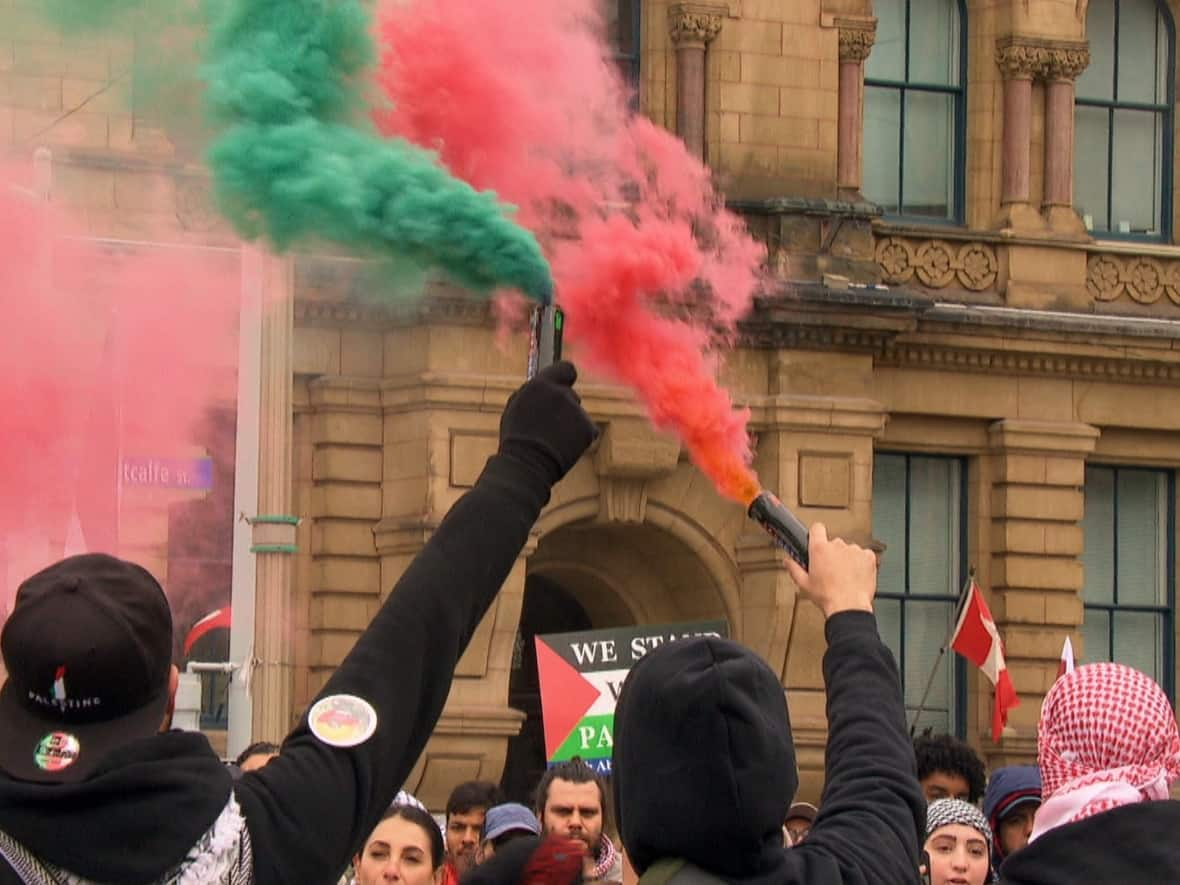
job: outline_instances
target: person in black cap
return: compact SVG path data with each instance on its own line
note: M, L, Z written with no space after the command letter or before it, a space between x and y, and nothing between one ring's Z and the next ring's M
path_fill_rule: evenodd
M816 523L810 528L808 572L789 559L785 564L800 591L823 610L828 648L823 660L829 733L825 757L826 777L816 820L801 845L784 849L782 826L799 781L784 690L777 676L759 656L735 641L712 638L687 639L660 646L640 659L626 678L616 707L612 775L619 830L628 859L644 885L676 885L714 881L754 885L915 882L927 806L918 783L895 661L879 637L872 606L877 583L874 553L827 536L824 525Z
M9 677L0 693L0 883L119 882L316 883L334 881L381 818L423 749L444 705L457 661L518 556L550 493L598 433L573 390L576 370L564 361L543 370L510 399L501 418L499 447L473 488L456 503L406 571L370 625L268 765L234 780L200 733L168 731L178 676L171 659L172 627L168 602L158 582L146 570L108 555L90 554L61 561L23 582L0 640Z

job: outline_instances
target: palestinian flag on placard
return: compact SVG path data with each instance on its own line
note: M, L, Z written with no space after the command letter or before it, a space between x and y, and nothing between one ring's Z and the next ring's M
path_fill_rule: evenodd
M595 662L584 658L580 662L567 642L552 647L546 640L552 638L537 636L535 640L547 761L562 761L578 756L587 761L611 758L613 746L613 723L616 694L628 671L616 663Z

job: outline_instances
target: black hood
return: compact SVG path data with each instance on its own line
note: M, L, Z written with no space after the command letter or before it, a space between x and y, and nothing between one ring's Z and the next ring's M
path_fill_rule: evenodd
M183 860L188 851L212 825L230 798L231 777L202 734L175 731L123 745L110 753L86 781L73 784L45 784L16 781L0 775L0 828L42 860L88 879L137 885L155 880Z
M1008 858L1000 869L1001 884L1012 885L1127 885L1131 883L1175 882L1180 868L1180 841L1175 837L1180 828L1180 801L1154 801L1119 807L1078 822L1054 828Z
M616 707L613 758L613 787L621 837L631 863L639 874L661 859L680 858L728 881L759 880L771 874L784 863L782 825L798 784L795 756L784 690L773 672L756 654L736 642L711 637L675 641L650 652L635 665L625 682Z

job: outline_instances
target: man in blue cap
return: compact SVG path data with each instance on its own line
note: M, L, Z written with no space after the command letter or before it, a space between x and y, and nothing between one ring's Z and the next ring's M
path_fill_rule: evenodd
M481 863L493 857L500 848L517 838L541 835L541 826L533 812L520 803L504 803L488 809L485 817L484 828L477 862Z

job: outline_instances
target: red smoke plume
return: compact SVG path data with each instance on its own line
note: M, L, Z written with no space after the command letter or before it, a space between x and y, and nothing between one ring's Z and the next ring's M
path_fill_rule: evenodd
M122 458L194 458L205 444L194 428L208 421L210 408L232 406L236 396L238 283L236 254L222 255L171 248L144 248L96 243L56 205L35 195L22 169L0 168L0 371L0 414L5 422L0 447L0 616L6 596L30 571L69 553L93 550L118 553L121 546L141 544L148 534L162 547L165 537L158 513L151 527L136 523L145 516L119 506L119 478Z
M629 99L606 48L598 0L389 0L381 12L377 31L383 58L378 80L390 104L375 115L380 130L437 150L443 163L456 175L519 206L519 219L538 234L553 262L558 302L570 318L564 334L587 364L635 388L657 426L674 431L684 442L696 465L728 496L745 504L757 494L758 482L751 470L745 412L735 411L729 394L717 384L718 349L730 340L736 321L750 308L764 251L724 207L704 168L676 138L630 111Z

